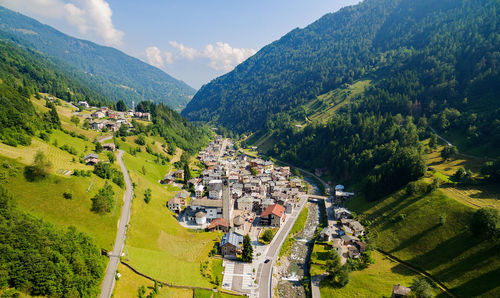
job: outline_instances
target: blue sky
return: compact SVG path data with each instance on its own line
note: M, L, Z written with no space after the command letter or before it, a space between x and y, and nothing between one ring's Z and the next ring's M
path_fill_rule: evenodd
M229 71L267 44L279 38L294 28L306 26L327 13L335 11L344 6L356 4L360 0L257 0L249 1L227 0L183 0L177 1L163 0L0 0L0 4L34 18L70 35L115 47L127 53L162 69L174 77L182 80L197 89L211 80Z

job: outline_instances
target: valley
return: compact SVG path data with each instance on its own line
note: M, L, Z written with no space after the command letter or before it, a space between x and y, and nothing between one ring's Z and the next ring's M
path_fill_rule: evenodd
M196 29L195 24L209 13L190 6L190 19L180 12L183 2L167 8L163 2L135 7L134 18L124 12L138 4L101 1L24 1L35 6L62 6L40 20L58 19L84 36L116 42L104 45L71 36L23 14L8 0L0 5L0 297L9 297L287 297L500 297L500 21L500 2L493 0L365 0L326 14L312 22L277 36L239 31L240 45L210 39L233 35L239 23L229 27L226 19L239 14L241 23L252 20L256 29L260 26L238 2L234 11L216 17L226 29L214 29L211 23ZM175 12L186 23L153 36L152 24L161 28L170 18L159 19L149 8L170 15ZM113 27L111 6L118 7L119 26L127 26L147 16L128 36ZM170 71L194 82L210 76L197 90L166 73ZM275 14L276 23L265 30L276 33L281 15ZM300 7L298 3L286 3L286 8Z

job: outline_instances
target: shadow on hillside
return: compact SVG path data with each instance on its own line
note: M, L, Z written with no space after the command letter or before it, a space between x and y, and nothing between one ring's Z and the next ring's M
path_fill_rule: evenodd
M410 198L403 194L397 194L397 197L394 202L390 203L384 207L377 211L372 214L371 217L375 225L377 225L379 221L383 221L391 218L396 215L400 213L400 211L404 209L424 197L426 194L421 195ZM388 225L393 225L387 222L381 229L386 229Z
M476 268L488 265L500 256L500 242L495 245L487 243L485 248L479 250L450 266L436 273L436 275L440 277L441 280L448 282L461 277L464 272L473 272ZM500 281L500 275L498 275L497 281Z
M499 284L500 268L497 268L486 273L476 278L472 279L467 282L462 284L459 286L452 289L452 292L457 293L462 297L477 297L483 295L486 297L500 297L500 288ZM450 296L442 293L437 296L439 298L446 298Z
M441 225L437 224L433 226L432 226L421 232L410 237L404 241L402 242L396 247L389 252L392 253L402 250L403 250L412 245L428 234L440 227L440 226Z
M472 237L468 231L465 231L454 236L442 242L433 249L427 252L417 256L410 260L408 262L427 271L433 270L435 268L457 257L471 249L478 244L476 239Z
M414 276L415 274L415 272L409 269L405 266L401 264L397 264L397 265L391 268L391 272L395 273L396 274L406 276Z

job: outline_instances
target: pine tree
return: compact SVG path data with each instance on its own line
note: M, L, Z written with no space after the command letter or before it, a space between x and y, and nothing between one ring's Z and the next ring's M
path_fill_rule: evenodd
M245 262L252 262L253 258L253 248L251 244L251 240L248 234L246 235L245 235L243 240L243 244L242 261Z

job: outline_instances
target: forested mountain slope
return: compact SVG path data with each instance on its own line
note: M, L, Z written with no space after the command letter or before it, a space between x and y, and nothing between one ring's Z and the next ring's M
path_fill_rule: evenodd
M361 80L371 80L371 86L353 106L360 111L434 117L439 128L447 129L451 126L475 140L487 140L496 145L500 144L498 115L500 102L496 96L500 91L499 86L500 26L499 20L500 4L496 0L446 0L442 1L380 0L366 0L358 5L344 8L335 13L328 14L304 29L295 29L280 39L265 47L234 70L202 87L182 113L192 120L212 121L239 133L253 131L264 128L275 129L288 120L305 121L306 114L301 107L318 96ZM489 123L497 123L493 131Z
M74 38L64 34L47 25L42 24L35 20L1 7L0 8L0 30L14 36L17 43L30 47L46 54L54 61L63 61L74 67L73 72L105 96L115 101L122 99L130 105L132 101L150 100L159 103L163 103L175 109L181 110L194 94L195 90L183 82L175 79L159 69L154 67L113 48L101 46L91 42Z

